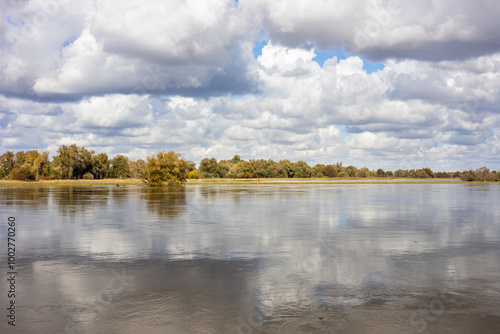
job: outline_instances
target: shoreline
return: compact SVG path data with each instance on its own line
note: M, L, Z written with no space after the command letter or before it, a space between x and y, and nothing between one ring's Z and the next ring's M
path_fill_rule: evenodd
M184 184L188 186L193 185L250 185L305 184L400 184L486 184L495 183L500 184L498 181L475 181L469 182L458 179L410 179L394 178L390 179L380 178L374 178L364 179L358 178L344 179L340 178L328 179L320 178L298 179L288 179L270 178L268 179L251 179L190 179ZM146 185L141 179L103 179L101 180L49 180L29 181L7 180L0 180L0 187L29 186L35 187L54 186L113 186Z

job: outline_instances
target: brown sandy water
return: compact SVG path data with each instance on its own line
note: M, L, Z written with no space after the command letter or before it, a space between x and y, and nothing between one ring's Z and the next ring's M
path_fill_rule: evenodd
M0 300L4 314L0 323L0 333L355 333L500 333L500 184L358 184L352 185L304 184L264 185L200 185L171 190L135 186L115 187L22 187L0 188L0 215L2 221ZM7 219L11 216L16 218L16 328L7 324Z

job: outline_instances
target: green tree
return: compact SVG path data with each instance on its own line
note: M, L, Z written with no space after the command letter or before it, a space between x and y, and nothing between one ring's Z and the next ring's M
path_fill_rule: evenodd
M231 160L232 165L233 164L236 164L241 161L241 157L239 155L235 155Z
M14 152L10 151L7 151L7 152L1 155L0 158L0 179L6 178L10 173L14 167L15 163L15 156Z
M301 160L293 164L294 170L294 177L299 178L311 178L313 175L313 169L305 162Z
M209 159L207 158L203 158L205 159L201 160L200 165L198 169L201 178L217 178L221 177L219 170L219 167L216 159L214 158Z
M230 161L232 160L221 160L217 163L217 167L212 171L215 173L216 176L218 173L219 177L224 178L229 177L229 172L231 169L233 165L234 164Z
M181 155L171 150L167 152L164 151L160 152L155 156L154 155L147 158L145 173L145 177L149 184L153 186L160 186L164 185L175 186L185 183L188 172L188 165L186 161L180 158Z
M186 161L186 162L188 165L188 170L189 172L197 170L196 169L196 163L192 161Z
M108 177L109 175L110 161L107 154L105 153L99 153L99 154L92 156L92 173L96 179L103 179Z
M59 179L81 179L83 175L89 172L92 172L92 157L94 152L83 147L79 147L75 144L69 145L71 146L62 145L58 148L57 153L52 162L52 169L53 177Z
M252 164L253 172L253 177L256 178L264 178L268 177L267 165L267 161L263 159L260 159L256 160L252 160L248 161Z
M323 174L325 166L324 164L317 164L312 168L313 170L313 174L316 175L319 173L321 173L323 176L324 178L324 174Z
M399 169L395 171L395 177L400 178L404 178L408 176L408 171L406 170Z
M111 159L110 173L110 177L123 179L124 178L130 177L129 163L129 159L125 156L122 155L118 155Z
M287 159L279 161L279 165L281 166L281 170L285 173L287 178L293 178L294 176L294 170L293 170L291 162L288 160Z

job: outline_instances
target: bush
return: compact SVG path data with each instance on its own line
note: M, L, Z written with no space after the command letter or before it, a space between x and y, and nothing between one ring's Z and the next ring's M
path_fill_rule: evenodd
M154 156L154 155L147 158L145 173L145 178L151 186L160 186L164 185L173 186L178 186L186 182L186 177L188 174L188 165L186 161L180 158L180 154L171 151L167 152L163 151Z
M35 180L35 176L27 167L23 166L19 167L16 167L12 169L9 175L9 178L13 180Z
M338 175L338 177L344 178L348 177L348 174L347 173L343 171L344 172L340 172Z
M324 175L320 172L319 171L316 175L316 178L324 178Z
M94 179L94 175L92 173L88 172L83 175L83 179L92 180Z
M188 178L191 179L197 179L199 178L198 175L197 171L191 171L190 173L189 171Z

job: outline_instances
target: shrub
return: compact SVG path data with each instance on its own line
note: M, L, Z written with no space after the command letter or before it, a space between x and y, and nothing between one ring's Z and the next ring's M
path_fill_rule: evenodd
M198 175L197 171L194 170L194 171L189 172L188 177L190 179L197 179L199 178Z
M16 167L12 169L9 175L10 179L15 180L35 180L35 175L30 171L28 167L22 166L20 167Z
M344 172L340 172L338 175L338 177L344 178L348 177L348 174L347 173L343 171Z
M94 175L92 173L88 172L83 175L83 179L92 180L94 179Z

